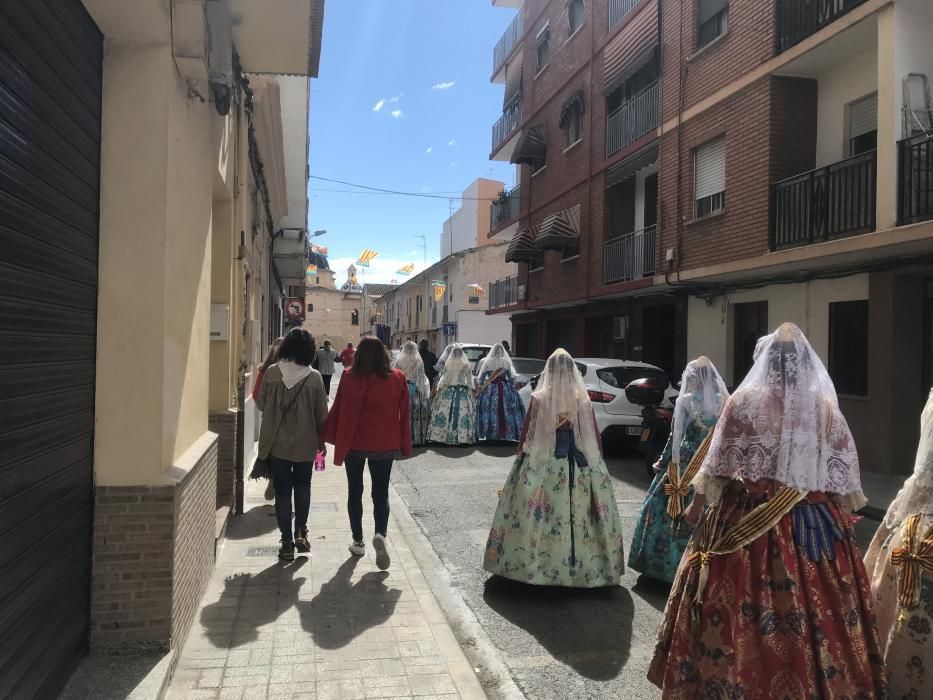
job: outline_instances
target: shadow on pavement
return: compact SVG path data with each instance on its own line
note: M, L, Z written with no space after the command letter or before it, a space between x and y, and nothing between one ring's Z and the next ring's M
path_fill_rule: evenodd
M387 572L368 572L354 583L351 578L360 558L350 556L338 569L332 578L322 585L320 592L311 601L299 601L298 606L302 628L312 635L317 646L326 649L338 649L346 646L366 630L383 624L393 615L402 591L398 589L390 589L386 587Z
M630 591L662 613L669 597L671 588L671 584L654 579L641 574Z
M245 540L265 535L277 529L277 523L275 517L274 505L270 503L251 508L241 515L232 515L226 529L225 538L232 540Z
M616 679L628 659L631 645L634 606L630 593L620 586L600 589L582 589L530 586L495 576L486 581L483 599L489 607L511 623L531 634L555 659L572 667L578 674L593 680L602 681Z

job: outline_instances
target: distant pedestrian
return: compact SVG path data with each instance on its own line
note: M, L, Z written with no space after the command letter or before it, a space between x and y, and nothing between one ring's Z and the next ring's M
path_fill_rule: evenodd
M474 379L469 360L461 346L455 345L445 361L444 369L439 380L432 407L431 426L427 438L433 442L451 445L470 445L475 443L475 414Z
M418 351L423 363L425 374L431 387L434 386L438 373L435 367L438 361L437 356L430 350L428 340L423 338L420 342Z
M502 340L500 344L502 345L506 352L510 357L512 354L512 350L511 350L509 342L506 340Z
M335 361L337 357L337 353L333 350L330 340L325 340L322 348L318 349L316 356L317 368L322 376L325 392L329 397L332 377L335 371Z
M340 354L338 359L344 367L344 371L346 371L352 367L354 362L355 350L352 342L349 342L344 350Z
M263 413L259 444L259 458L267 460L275 491L275 508L281 539L279 558L285 561L293 561L295 552L310 552L307 524L310 507L310 487L314 456L325 447L321 434L327 414L327 402L321 375L310 367L315 355L315 341L309 332L295 327L288 333L279 349L276 363L270 366L264 374L257 400L257 406ZM295 501L294 538L292 527L292 494Z
M431 393L430 384L426 374L426 368L422 360L417 347L413 341L408 341L401 349L392 367L399 370L407 377L410 400L410 415L412 444L416 446L426 443L431 414Z
M365 552L362 523L363 470L368 461L372 485L375 527L373 546L376 552L376 564L383 571L391 565L386 543L389 514L388 488L394 460L411 456L410 401L407 379L401 371L390 369L390 357L384 345L376 338L365 338L361 342L353 360L353 366L343 376L324 429L324 441L334 445L334 465L345 464L348 483L348 512L353 540L348 550L355 556L363 556Z
M525 417L525 409L514 383L514 368L508 353L500 342L493 346L488 355L480 361L477 375L479 384L476 390L476 436L478 440L506 440L518 443Z
M265 372L270 366L276 362L278 351L285 337L279 336L270 346L266 357L264 361L257 370L257 377L251 394L254 402L258 399L259 391ZM275 495L272 479L269 477L264 495L266 500L273 500Z

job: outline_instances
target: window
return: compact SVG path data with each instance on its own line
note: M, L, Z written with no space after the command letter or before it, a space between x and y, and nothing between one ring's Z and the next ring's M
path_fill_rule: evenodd
M585 13L585 8L583 0L570 0L568 4L569 35L572 35L583 25Z
M479 297L475 296L472 296L468 297L468 303L471 304L478 305L479 303Z
M549 27L546 26L538 35L536 41L536 67L537 73L541 71L548 65L549 59Z
M848 156L853 157L876 149L877 143L877 119L878 103L877 92L855 101L847 105L848 121L847 127L848 133Z
M351 315L351 325L355 325L353 326L359 325L359 314L358 310L352 310Z
M695 153L695 203L694 218L698 219L718 212L724 209L725 203L725 138L719 138L698 148Z
M582 113L581 104L575 101L570 107L568 112L566 124L567 144L568 147L576 143L582 139Z
M312 313L313 311L313 305L312 303L308 303L306 309L307 313Z
M863 300L829 303L829 373L835 385L837 393L854 396L868 396L868 300Z
M728 0L698 0L698 22L697 49L703 48L728 31Z

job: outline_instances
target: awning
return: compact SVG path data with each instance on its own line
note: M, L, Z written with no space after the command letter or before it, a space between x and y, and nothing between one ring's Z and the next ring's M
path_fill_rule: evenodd
M547 152L545 126L539 125L524 130L519 139L510 161L513 164L527 164L535 168L539 167L545 163Z
M531 228L523 228L518 231L509 244L506 252L505 261L509 263L527 262L531 263L540 259L542 253L535 246L536 231Z
M558 124L560 129L564 129L568 127L571 111L575 105L579 105L580 115L584 114L584 96L582 90L578 90L562 103Z
M579 249L580 231L580 204L571 208L560 211L547 217L541 224L539 233L535 241L536 247L540 250L557 250L567 252L575 252Z
M658 0L653 0L640 11L613 39L604 50L605 89L607 93L611 92L623 82L632 69L643 65L642 57L658 43Z
M656 162L658 157L658 147L656 144L633 155L611 169L607 170L605 177L605 190L622 183L633 176L640 170Z

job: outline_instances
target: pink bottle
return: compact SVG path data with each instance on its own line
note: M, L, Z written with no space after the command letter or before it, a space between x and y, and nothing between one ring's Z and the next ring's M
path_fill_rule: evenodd
M325 453L322 451L318 451L316 455L314 462L314 471L325 471Z

